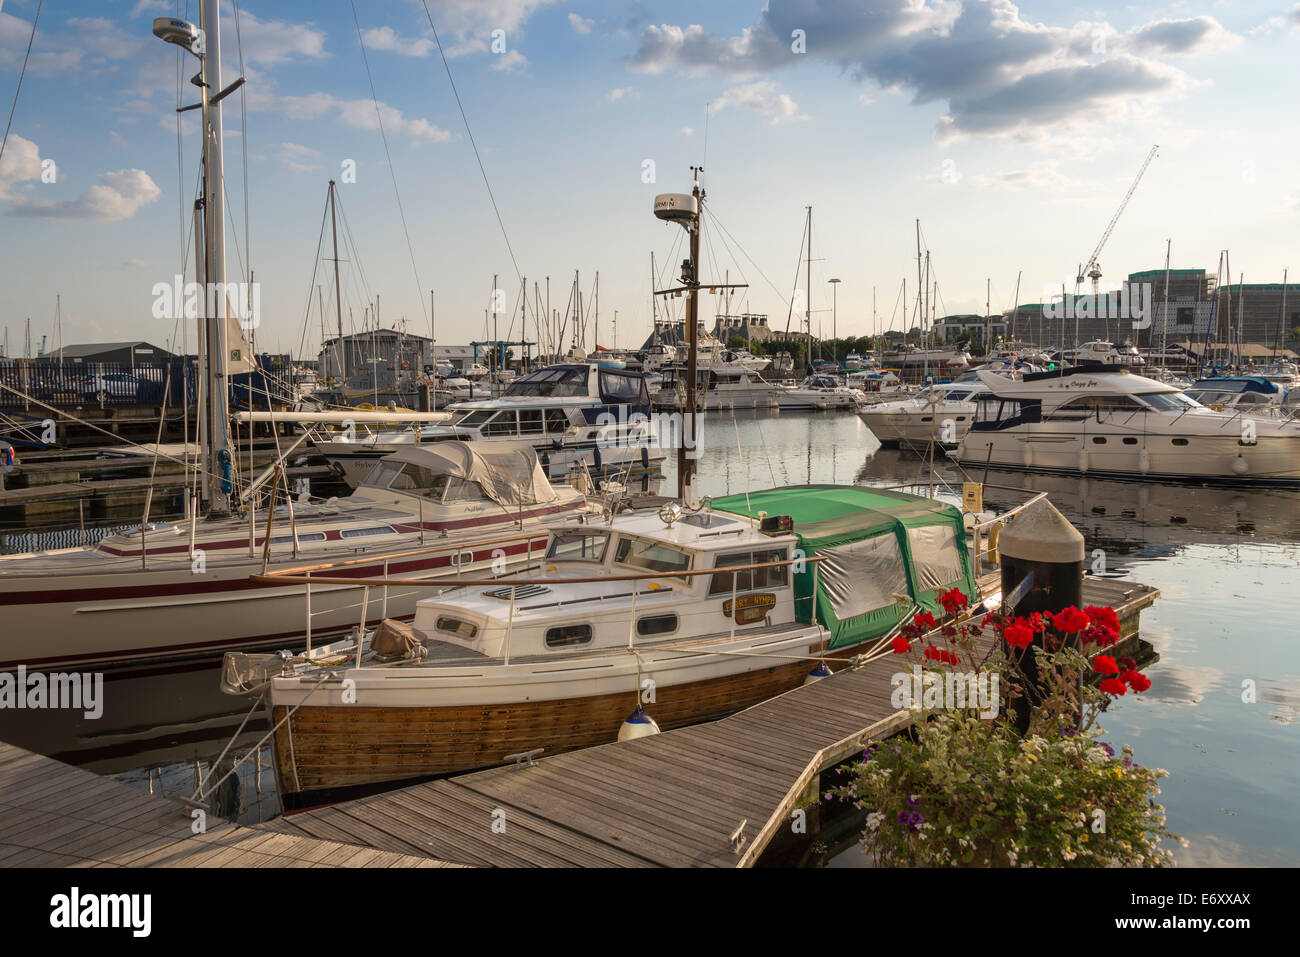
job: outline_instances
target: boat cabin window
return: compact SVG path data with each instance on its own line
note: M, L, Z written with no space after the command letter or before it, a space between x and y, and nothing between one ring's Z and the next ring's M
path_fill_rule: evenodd
M484 433L488 436L517 434L518 428L515 410L505 410L497 413L484 427Z
M603 532L592 533L583 531L561 531L554 534L550 543L547 554L548 559L563 560L571 560L602 561L608 542L608 534Z
M470 622L448 616L441 616L436 620L435 629L461 638L472 639L478 634L478 627Z
M599 374L599 384L601 399L604 403L619 404L644 404L649 397L643 395L644 389L643 379L638 373L622 372L602 369Z
M508 386L504 393L505 396L532 396L537 397L560 396L586 396L588 392L588 369L584 367L557 367L539 370L523 376Z
M388 488L395 477L401 473L403 466L399 463L381 461L375 465L362 484L366 486L384 489Z
M368 537L395 533L391 526L379 526L377 527L357 528L343 529L340 536L345 539Z
M494 413L493 410L478 409L467 412L460 418L454 422L454 425L465 427L480 427L492 417Z
M678 617L675 613L665 615L649 616L638 619L636 628L638 636L645 637L669 634L677 630L678 624Z
M545 634L545 643L548 648L563 647L589 643L592 637L592 626L588 624L571 624L548 629Z
M479 483L457 477L449 477L446 481L446 491L442 499L443 503L486 501L487 497L485 496Z
M566 410L553 408L545 410L545 420L547 432L554 433L561 433L566 431L570 424L569 417Z
M1117 413L1129 413L1146 410L1142 405L1129 396L1115 395L1098 395L1096 396L1077 396L1048 414L1048 418L1058 420L1081 420L1102 412Z
M324 541L327 537L324 532L318 532L314 533L302 533L297 536L297 540L299 544ZM294 541L293 534L272 536L271 542L272 546L281 545L292 545Z
M733 578L735 579L734 590L739 593L762 588L774 588L787 584L789 565L749 570L734 573L716 572L712 576L709 595L730 594L733 590ZM787 555L784 549L738 552L718 556L715 562L715 568L763 564L786 561Z
M616 549L615 562L624 565L653 572L669 572L688 571L691 566L691 558L690 554L659 542L632 538L620 538Z
M393 477L387 487L395 490L408 492L441 501L448 484L448 476L437 474L426 467L406 462Z
M532 435L541 434L544 430L542 410L538 409L523 409L518 411L519 421L519 432L523 435Z

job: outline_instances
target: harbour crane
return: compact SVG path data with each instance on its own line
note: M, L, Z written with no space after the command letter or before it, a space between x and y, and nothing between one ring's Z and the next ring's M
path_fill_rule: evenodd
M1089 258L1079 269L1076 282L1076 294L1085 277L1091 279L1094 296L1099 292L1099 281L1102 274L1097 259L1140 182L1149 165L1158 152L1158 144L1152 146L1136 176Z

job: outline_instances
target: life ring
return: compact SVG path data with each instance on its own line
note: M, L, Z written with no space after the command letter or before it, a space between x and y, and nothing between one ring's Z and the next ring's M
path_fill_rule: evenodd
M403 360L401 366L404 370L410 368L410 364L409 360Z

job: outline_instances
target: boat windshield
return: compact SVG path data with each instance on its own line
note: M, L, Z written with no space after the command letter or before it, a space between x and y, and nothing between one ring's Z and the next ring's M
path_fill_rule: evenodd
M632 538L622 538L618 544L615 557L616 563L653 572L676 572L689 570L691 565L691 557L689 553L657 541Z
M568 367L543 369L527 374L507 387L503 395L510 396L560 397L583 396L588 395L588 371L585 367L581 368Z
M546 555L550 559L572 561L588 561L599 562L603 560L609 537L608 532L592 532L584 530L576 531L557 531L552 538Z
M1136 397L1150 407L1163 412L1183 412L1190 408L1200 407L1200 403L1195 398L1179 392L1171 393L1152 393L1140 394Z

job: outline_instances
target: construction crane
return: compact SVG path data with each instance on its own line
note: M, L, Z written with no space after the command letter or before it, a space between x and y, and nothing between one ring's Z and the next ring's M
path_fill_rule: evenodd
M1152 146L1136 176L1089 258L1079 269L1076 281L1076 295L1079 286L1083 284L1085 277L1091 279L1094 296L1099 292L1099 281L1102 275L1097 259L1140 182L1149 165L1158 152L1158 144Z

